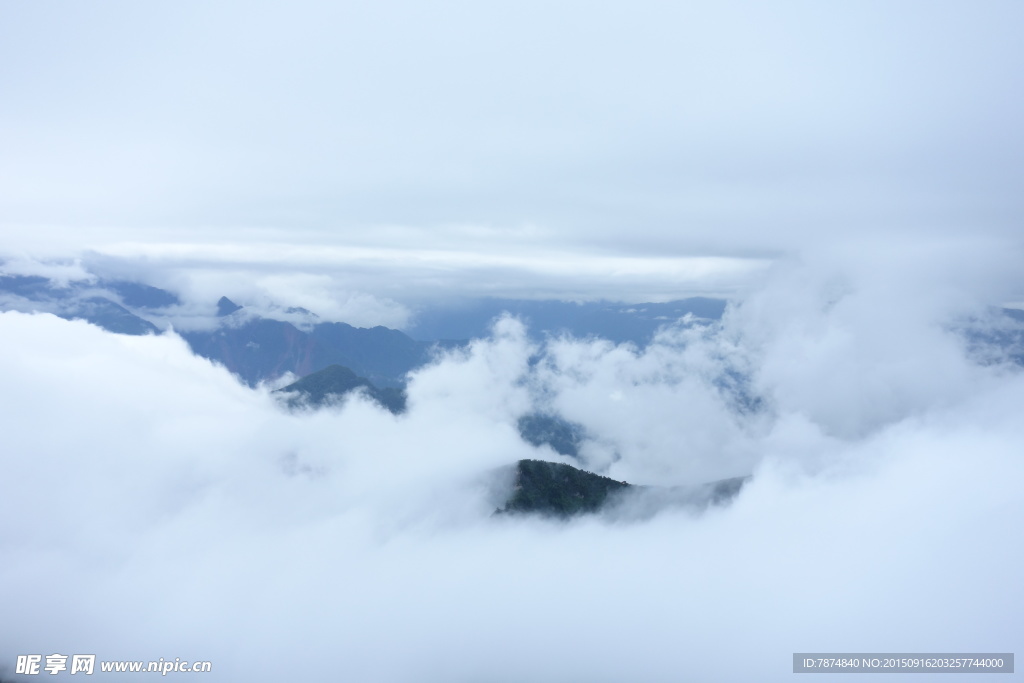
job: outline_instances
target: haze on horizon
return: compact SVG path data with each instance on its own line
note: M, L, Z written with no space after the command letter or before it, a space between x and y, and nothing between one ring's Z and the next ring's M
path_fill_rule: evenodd
M479 293L499 296L642 301L741 293L780 258L819 258L818 251L853 251L852 259L869 260L891 248L1020 254L1021 179L1024 161L1021 6L1013 2L809 3L632 3L627 7L578 2L520 3L503 7L456 2L246 2L224 0L159 7L122 1L83 3L3 3L0 30L0 144L0 223L3 258L111 257L130 270L211 295L221 282L255 282L310 299L366 295L407 304ZM1024 300L1019 286L1005 300Z

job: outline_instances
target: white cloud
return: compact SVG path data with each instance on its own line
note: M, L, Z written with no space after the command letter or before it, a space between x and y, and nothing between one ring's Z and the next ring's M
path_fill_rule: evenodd
M287 414L264 390L250 391L170 337L124 337L46 315L0 314L5 435L0 504L0 610L1 662L27 652L95 652L102 658L213 660L217 680L338 677L365 680L629 680L674 681L685 675L707 680L790 680L790 655L797 651L1013 651L1024 628L1019 612L1021 548L1013 521L1023 514L1020 407L1024 397L1024 373L1006 366L972 366L941 324L942 301L919 299L930 287L926 269L898 271L921 309L887 308L894 290L872 287L866 272L886 280L894 271L853 268L837 277L799 266L776 275L716 328L670 329L645 351L593 341L558 340L533 348L516 321L501 321L494 335L417 373L410 384L410 412L398 418L357 397L334 409L311 414ZM703 514L671 509L639 523L589 518L567 524L489 516L496 503L494 468L539 453L516 436L515 418L532 407L553 406L619 454L609 472L655 484L691 483L746 467L755 477L732 506ZM720 381L724 370L750 375L761 409L743 412Z
M91 281L95 279L95 275L86 270L78 258L71 261L40 261L22 253L18 254L7 253L0 261L0 274L11 276L33 276L44 277L52 281L55 286L65 287L72 282Z
M282 232L272 235L276 241L216 243L197 242L108 244L98 249L99 264L144 261L149 268L186 276L189 289L209 297L216 291L239 297L258 295L295 303L330 316L366 316L362 303L372 297L380 299L369 311L379 319L401 320L405 314L390 298L417 305L440 299L486 296L503 297L664 301L695 294L720 295L746 285L771 263L765 258L688 255L627 255L580 247L549 247L539 240L519 241L515 233L485 231L486 238L459 243L460 235L474 233L461 228L457 230L397 229L393 233L403 236L403 244L345 245L332 242L297 244L292 235ZM381 306L390 306L392 311L377 311Z

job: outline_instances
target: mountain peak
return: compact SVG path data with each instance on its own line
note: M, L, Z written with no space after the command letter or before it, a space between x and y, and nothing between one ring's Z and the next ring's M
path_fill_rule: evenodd
M223 317L229 315L243 308L229 299L225 296L222 296L217 303L217 317Z
M406 410L406 397L403 390L394 388L378 388L366 378L359 376L351 369L337 364L332 365L308 375L285 387L279 389L274 393L294 394L288 401L289 406L295 407L303 403L315 407L324 405L360 388L381 405L394 414L400 414Z

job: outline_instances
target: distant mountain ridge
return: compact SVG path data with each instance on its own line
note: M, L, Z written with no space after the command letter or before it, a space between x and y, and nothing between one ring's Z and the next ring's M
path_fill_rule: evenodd
M545 334L557 335L565 332L576 337L598 336L617 343L630 342L642 346L646 345L659 327L676 321L687 315L706 320L720 320L726 305L726 300L701 297L695 297L662 303L625 304L606 301L578 303L554 300L526 300L485 298L459 304L432 307L416 314L413 323L403 329L412 336L421 339L464 339L486 336L494 319L507 312L524 320L531 334L539 339Z
M384 327L360 328L337 322L321 322L303 330L288 322L251 315L240 305L223 296L217 303L217 327L211 330L179 331L194 353L220 363L250 386L289 373L306 375L334 364L348 367L382 387L403 385L408 372L432 358L433 343L414 340L402 332ZM80 281L61 287L42 276L0 275L0 309L49 312L69 320L82 319L115 333L135 335L160 333L161 329L148 318L159 319L158 311L181 303L172 292L139 283L116 280ZM289 309L288 312L300 312L316 318L303 309Z
M644 342L658 326L687 315L719 317L726 303L709 299L691 299L679 302L633 306L607 303L578 304L555 301L525 301L487 298L467 308L431 308L421 312L415 328L424 334L417 340L403 331L382 327L360 328L341 322L318 322L315 314L292 307L285 312L301 314L307 325L255 315L226 296L217 301L213 329L178 331L196 354L220 363L249 386L290 373L305 376L333 365L343 366L381 388L403 386L407 373L432 359L436 351L465 345L470 338L487 336L492 321L505 311L526 318L534 335L567 332L578 336L599 335L617 341ZM47 311L68 319L83 319L115 333L139 335L159 333L160 312L182 303L174 293L139 282L97 279L58 286L43 276L0 275L0 309Z
M406 396L404 390L392 387L378 388L366 378L358 376L351 369L335 364L306 376L274 392L290 397L286 400L291 407L307 406L315 408L324 406L342 398L354 391L363 391L371 398L394 414L402 414L406 408Z
M304 376L336 364L347 368L381 388L403 386L407 373L430 361L438 350L463 346L471 338L487 336L492 321L506 311L523 319L534 339L565 333L578 337L593 336L645 346L661 326L689 317L696 324L709 324L722 316L726 301L699 297L664 303L622 304L611 302L582 303L484 298L456 305L438 305L419 311L405 332L384 327L360 328L341 322L322 322L311 312L298 308L279 309L282 320L258 315L223 296L209 319L214 329L178 331L196 354L220 363L251 387L289 372ZM176 294L141 282L99 278L59 284L39 275L0 275L0 310L49 312L67 319L82 319L118 334L156 334L169 325L167 312L182 303ZM979 362L1013 362L1024 366L1024 312L1014 309L993 309L995 326L968 326L960 331ZM550 431L545 441L561 453L573 454L573 432L564 425L543 421L525 425L524 434Z
M170 292L138 283L118 280L102 280L72 283L65 287L56 286L47 278L39 276L0 275L0 310L31 310L51 313L69 320L82 319L115 333L135 335L159 333L159 327L130 309L157 309L179 303L178 298Z
M255 318L207 331L184 331L180 333L195 353L220 363L252 387L265 379L278 377L288 372L300 375L308 375L332 365L344 366L379 386L400 386L404 384L406 374L430 360L434 344L414 340L401 332L380 326L372 328L357 328L344 323L321 323L304 332L289 322L260 318Z

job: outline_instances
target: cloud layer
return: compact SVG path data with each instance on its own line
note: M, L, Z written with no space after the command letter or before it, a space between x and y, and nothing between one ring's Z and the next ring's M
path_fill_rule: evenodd
M974 364L948 323L993 286L957 287L953 298L925 268L907 271L896 257L893 268L786 266L730 310L721 326L669 328L645 351L595 340L558 339L533 347L516 320L502 320L491 336L416 373L409 384L410 412L399 418L357 398L334 410L298 415L281 410L267 392L247 390L221 369L194 357L175 336L124 337L46 315L2 313L5 438L0 506L1 662L23 653L97 653L101 659L210 659L217 680L349 678L368 681L789 680L793 651L1013 651L1020 641L1022 476L1024 376L1015 366ZM585 464L638 483L676 485L752 471L755 477L732 506L699 516L671 508L641 522L603 518L564 523L489 517L507 483L493 470L522 457L557 457L521 442L514 428L519 414L549 407L586 427ZM898 275L903 286L896 290L874 286Z

